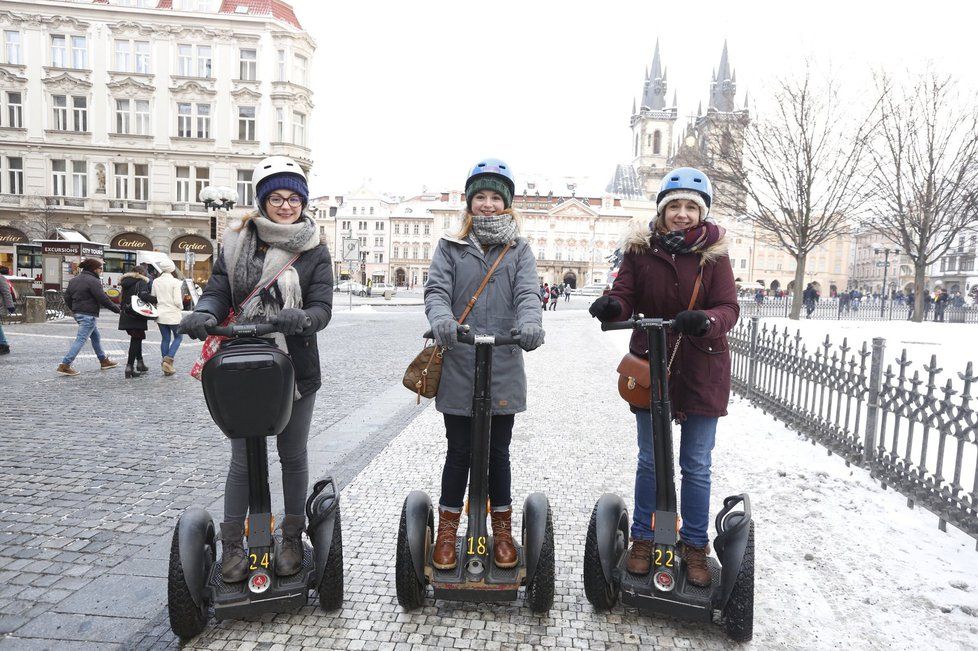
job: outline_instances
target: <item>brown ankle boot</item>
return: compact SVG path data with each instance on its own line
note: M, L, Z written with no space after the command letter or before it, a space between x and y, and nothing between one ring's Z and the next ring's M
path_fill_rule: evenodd
M441 570L453 569L456 565L456 544L457 532L461 516L461 512L452 511L439 507L439 516L437 536L431 562L435 568Z
M512 508L508 507L504 510L490 510L493 539L494 561L499 568L512 568L517 564L518 556L513 540L511 526Z
M305 515L292 515L286 514L281 527L282 534L281 543L277 546L275 560L275 572L280 576L289 576L298 572L302 565L304 550L302 539L302 534L305 527Z
M170 376L175 373L175 369L173 365L173 357L167 356L162 357L162 370L165 376Z
M627 571L631 574L639 576L645 575L649 572L654 544L652 540L633 540L631 548L628 553L627 564Z
M685 562L687 579L694 585L702 587L707 587L711 585L712 577L707 562L707 558L710 552L708 543L705 547L700 548L694 547L684 543L680 543L680 552L681 556Z
M230 583L242 581L248 576L248 558L243 545L244 528L241 523L233 522L223 522L220 527L220 533L222 545L221 572L223 581Z

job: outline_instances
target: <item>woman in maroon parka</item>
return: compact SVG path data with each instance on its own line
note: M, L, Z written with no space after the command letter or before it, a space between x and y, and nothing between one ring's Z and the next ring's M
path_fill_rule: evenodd
M679 347L670 369L669 392L674 419L681 424L680 455L681 482L680 499L682 521L680 549L687 566L687 578L696 585L707 586L711 580L707 564L711 461L718 418L726 415L731 381L731 364L726 334L735 324L739 314L735 284L723 228L707 220L712 200L710 179L698 169L680 168L664 176L657 198L657 217L648 226L634 229L626 238L621 266L612 290L592 303L590 313L602 321L621 321L638 312L648 317L673 319L675 332L668 337L668 354ZM635 504L627 568L630 573L643 575L649 572L654 536L651 524L656 502L651 419L650 411L635 409L639 450L635 484ZM645 331L635 330L630 341L630 352L645 357L649 351ZM689 305L697 275L702 273L702 285L692 309Z

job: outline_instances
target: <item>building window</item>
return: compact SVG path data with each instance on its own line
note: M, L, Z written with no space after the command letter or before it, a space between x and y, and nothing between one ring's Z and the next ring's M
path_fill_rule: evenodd
M395 245L393 248L393 258L395 259L399 258L399 246Z
M176 166L176 201L182 203L196 201L202 189L210 183L209 168L205 167L185 166Z
M342 221L341 224L341 229L344 231L350 231L351 229L351 222L349 221Z
M238 110L238 140L254 141L256 138L256 110L254 106L241 106Z
M413 226L413 234L415 235L419 235L419 224L415 223Z
M352 210L352 214L355 215L357 215L357 207L354 206Z
M72 161L72 196L82 198L87 197L87 161Z
M237 170L237 177L238 206L244 207L252 205L254 200L254 193L252 181L252 170Z
M304 146L306 145L305 136L305 121L306 117L305 114L294 112L293 115L293 144Z
M7 126L11 128L23 128L23 113L22 96L21 92L7 92L8 123Z
M206 45L199 45L195 46L188 44L178 44L178 76L193 76L205 78L210 78L212 75L212 50L210 46Z
M135 110L135 118L134 122L135 130L135 134L142 135L150 135L150 100L135 100L134 104Z
M83 69L87 68L87 40L85 36L71 36L71 57L72 67L78 69Z
M122 134L149 135L149 100L116 99L116 134Z
M197 48L197 76L207 78L211 77L212 67L212 61L211 46L198 45Z
M73 130L79 132L87 132L87 98L82 96L72 96L72 120Z
M400 224L401 223L397 222L394 225L394 234L399 236L400 232Z
M68 131L68 119L67 96L63 95L52 95L53 111L53 127L55 130Z
M375 230L382 231L384 230L384 222L378 221L379 222L375 222Z
M365 221L362 221L358 222L358 230L362 231L366 231L367 229L367 222ZM366 241L364 237L364 239L363 244L366 245Z
M131 100L127 99L118 99L116 102L116 134L131 134Z
M286 50L281 49L277 51L277 81L286 81Z
M285 112L284 108L278 107L276 109L276 142L284 142L285 120Z
M179 137L209 139L211 121L210 104L204 103L178 103L178 120L177 131Z
M295 55L295 81L303 86L307 86L307 61L306 57L299 55Z
M66 196L67 181L66 164L66 160L52 160L52 194L55 196Z
M51 65L54 67L63 68L67 67L68 60L67 53L67 37L63 35L51 34Z
M9 31L5 30L3 34L5 62L8 64L13 64L17 65L22 63L21 54L21 36L19 31Z
M9 194L15 195L19 195L23 194L24 183L23 160L21 157L7 157L8 181L8 186L7 190Z
M193 67L193 46L186 44L178 44L178 61L177 74L180 76L192 76Z
M412 253L413 251L412 259L419 259L419 248L417 244L414 244L413 246Z
M429 259L430 255L430 246L427 242L423 246L423 255L424 259Z
M241 49L239 55L239 78L242 80L256 80L257 62L257 51L254 49Z
M661 131L655 130L653 138L653 154L660 154L661 150Z
M383 238L381 237L375 237L374 244L375 247L378 247L383 246Z
M383 253L374 253L374 263L382 263L384 262L383 257Z
M430 235L430 224L425 222L424 226L423 233L426 237Z
M150 43L146 41L115 40L115 70L125 72L129 72L142 73L146 74L150 72Z
M369 214L372 215L374 214L374 207L370 207L369 210Z

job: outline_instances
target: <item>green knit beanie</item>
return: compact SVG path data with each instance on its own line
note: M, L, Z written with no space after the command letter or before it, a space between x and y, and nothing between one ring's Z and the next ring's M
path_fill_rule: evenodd
M476 177L466 189L466 198L467 208L471 211L472 198L481 190L489 190L498 193L503 199L506 210L511 207L513 196L508 186L500 180L488 174Z

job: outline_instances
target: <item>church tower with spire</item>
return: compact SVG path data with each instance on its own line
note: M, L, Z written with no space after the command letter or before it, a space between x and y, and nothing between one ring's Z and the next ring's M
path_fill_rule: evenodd
M673 144L678 110L674 93L671 106L667 107L666 95L667 91L667 71L662 67L658 40L657 39L651 66L646 72L640 104L633 103L631 122L633 149L633 165L645 194L655 193L662 176L668 171L669 162L674 154Z

